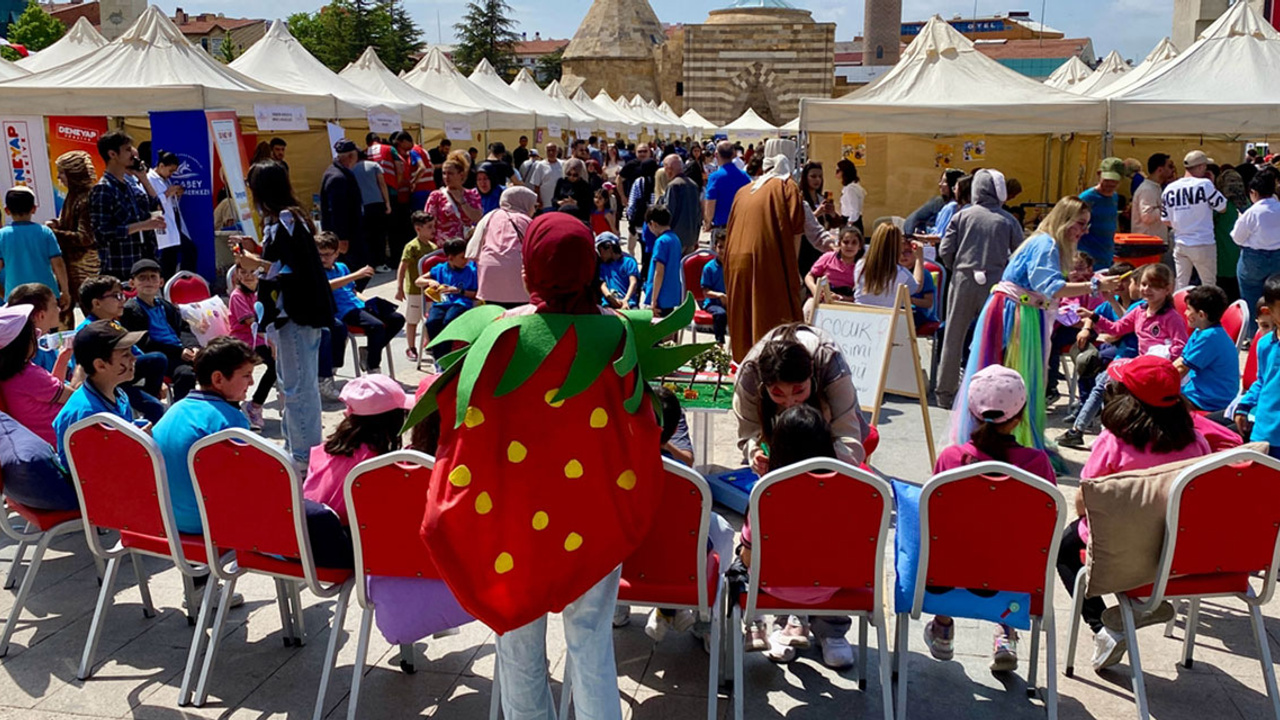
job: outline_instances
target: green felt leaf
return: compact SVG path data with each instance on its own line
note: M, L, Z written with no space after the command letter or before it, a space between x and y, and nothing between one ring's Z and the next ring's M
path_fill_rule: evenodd
M703 344L675 346L671 347L655 348L641 361L640 368L643 379L650 380L663 376L675 371L690 360L713 346L712 342Z
M453 321L436 337L431 340L428 347L433 347L449 342L463 342L471 345L483 331L487 327L506 310L498 305L482 305L473 308Z
M535 315L518 317L519 336L513 354L495 391L495 397L502 396L515 390L533 375L560 341L573 319L571 316L555 315Z
M438 411L438 392L457 375L461 368L461 364L456 364L441 372L434 382L416 403L407 416L400 434L408 432L412 427L422 421L432 413ZM465 349L453 354L465 353Z
M445 355L436 361L437 366L441 372L447 371L459 360L468 354L471 349L471 345L467 345Z
M464 360L457 364L462 366L458 381L457 404L455 427L460 427L465 417L466 409L470 404L470 399L490 354L498 340L507 332L515 329L523 317L503 319L491 324L476 340Z
M627 412L633 414L638 411L642 403L646 384L641 378L637 376L634 389L630 397L624 401L624 407Z
M635 325L638 321L633 319L631 315L624 313L621 325L624 334L622 351L620 356L613 364L615 372L619 377L624 376L634 368L638 360Z
M669 336L687 327L692 321L695 313L696 303L691 292L687 293L683 303L653 326L651 330L656 340Z
M573 362L554 400L558 401L567 399L586 390L605 370L618 348L619 341L623 338L626 321L615 317L601 315L577 317L573 320L572 327L578 341Z

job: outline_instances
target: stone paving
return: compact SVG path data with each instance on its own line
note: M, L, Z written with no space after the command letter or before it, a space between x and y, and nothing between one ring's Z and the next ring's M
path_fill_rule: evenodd
M201 708L178 708L177 696L191 633L183 614L179 573L157 560L146 561L158 617L145 620L132 572L123 571L100 645L95 676L84 683L74 679L97 593L94 566L81 535L70 535L53 544L0 669L0 719L46 720L77 717L173 720L180 718L310 718L335 604L303 594L309 639L303 648L285 648L271 582L249 576L237 586L247 603L229 614L222 651L212 677L209 701ZM1156 626L1139 632L1152 716L1161 720L1213 718L1252 720L1271 716L1248 617L1238 603L1203 602L1193 670L1181 667L1182 619L1170 640ZM444 717L468 720L488 717L494 653L491 633L475 622L458 635L416 644L416 674L399 671L399 651L373 632L358 718ZM1044 703L1026 697L1027 641L1024 634L1018 675L995 677L989 670L991 625L957 620L956 660L943 663L929 657L921 636L924 621L911 622L908 706L913 718L1043 718ZM629 626L614 632L623 717L650 720L705 717L709 659L692 635L672 636L655 645L642 631L647 609L636 607ZM774 665L758 654L745 656L746 717L800 720L837 717L882 717L873 631L868 688L859 692L851 671L835 672L822 666L817 650L805 651L790 665ZM1088 668L1092 639L1082 630L1076 678L1062 677L1069 629L1069 597L1056 587L1060 714L1063 719L1136 717L1127 661L1099 675ZM875 457L877 467L886 473L922 482L929 470L918 404L890 397L880 420L881 446ZM324 712L327 718L345 718L360 611L353 598ZM723 414L714 418L713 464L738 465L732 421ZM564 645L557 616L552 618L548 645L556 694L564 667ZM420 376L404 358L404 339L394 343L398 378L412 389ZM1272 655L1280 654L1280 619L1274 602L1264 610ZM932 407L930 416L941 446L948 427L947 413ZM732 718L732 694L722 687L717 717ZM814 522L840 522L838 510L813 508ZM15 546L0 541L0 571L6 571ZM266 436L279 438L278 416L269 408ZM326 428L337 423L341 407L326 403ZM0 618L12 607L13 592L0 592ZM391 296L390 278L379 276L375 294ZM1070 500L1078 481L1071 475L1060 480ZM1066 451L1074 475L1086 455ZM1061 429L1060 410L1051 424L1053 435ZM1043 697L1044 660L1038 681ZM1000 522L999 513L978 521ZM736 526L742 519L727 511Z

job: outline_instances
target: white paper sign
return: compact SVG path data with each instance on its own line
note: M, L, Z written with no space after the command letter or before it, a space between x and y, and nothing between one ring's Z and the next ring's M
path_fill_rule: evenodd
M560 125L555 123L548 123L547 127L549 136L560 136L562 133L562 129Z
M401 119L398 113L388 110L370 109L367 114L370 130L375 133L384 134L397 132L403 129Z
M41 224L55 217L56 209L53 179L50 169L44 118L37 116L7 117L0 121L0 129L3 133L6 150L4 154L3 175L0 179L0 189L6 191L16 186L26 186L35 193L37 206L31 220Z
M472 133L470 122L444 122L444 128L446 137L452 140L470 140Z
M345 131L340 124L332 122L327 122L326 124L331 154L332 158L336 159L337 153L335 149L336 143L345 137Z
M299 105L266 105L254 104L254 110L255 120L259 131L263 132L280 131L305 131L309 129L305 106Z
M630 140L634 141L638 140L638 133L634 131L628 131L627 135Z

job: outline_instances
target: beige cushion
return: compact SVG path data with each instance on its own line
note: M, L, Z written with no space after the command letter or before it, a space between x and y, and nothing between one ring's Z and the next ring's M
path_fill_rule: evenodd
M1155 582L1165 535L1165 522L1169 490L1181 471L1207 458L1200 457L1130 472L1126 472L1082 481L1081 486L1090 532L1087 557L1087 597L1094 597L1138 588ZM1250 443L1240 447L1266 454L1268 445L1264 443Z

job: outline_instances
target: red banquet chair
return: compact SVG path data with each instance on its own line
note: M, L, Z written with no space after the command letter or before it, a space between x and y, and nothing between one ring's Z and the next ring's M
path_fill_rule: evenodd
M1221 319L1221 323L1225 332L1236 344L1237 348L1242 347L1248 337L1247 332L1248 321L1250 316L1248 304L1243 300L1237 300L1227 307Z
M834 459L814 458L768 473L752 488L748 512L754 541L747 593L733 604L729 634L734 639L734 720L743 719L745 693L743 663L742 619L763 612L775 614L859 616L858 687L865 689L867 657L867 623L876 626L883 719L890 720L893 711L888 644L884 608L884 560L893 495L889 484L875 475ZM839 588L831 599L818 605L800 605L768 594L768 588L811 588L817 586ZM841 509L840 523L813 523L808 509L816 506ZM850 539L850 528L859 529L860 534Z
M418 289L423 298L422 326L419 335L419 341L417 369L421 372L423 360L427 353L427 347L429 339L426 327L426 319L433 303L422 289ZM427 276L432 268L448 260L441 248L421 257L418 264L418 277Z
M166 300L177 305L199 302L212 296L208 283L200 275L187 271L178 271L164 284L163 295Z
M172 561L182 575L189 617L194 610L194 578L208 575L204 536L179 534L176 526L163 459L153 438L129 422L112 413L97 413L70 426L65 439L70 470L84 514L86 539L91 552L106 563L106 569L77 676L82 681L92 675L97 647L114 594L114 587L121 559L131 558L147 618L155 615L144 570L138 556L156 557ZM195 630L179 697L180 704L186 699L214 592L206 589L200 609L200 623ZM99 530L115 530L120 536L113 546L104 548ZM130 468L130 472L119 472L122 467Z
M1280 461L1255 451L1241 448L1218 453L1182 471L1169 489L1164 542L1154 583L1118 594L1132 672L1132 683L1139 717L1148 720L1149 712L1134 619L1158 607L1164 601L1189 600L1182 665L1191 670L1200 599L1219 597L1240 599L1248 608L1268 696L1275 717L1280 720L1280 696L1261 609L1273 597L1280 558ZM1072 618L1072 637L1076 637L1084 594L1078 579ZM1074 642L1068 653L1068 665L1074 665Z
M712 315L702 308L702 302L705 297L701 284L702 273L704 266L717 257L713 252L706 250L696 250L683 258L681 262L682 278L685 293L692 293L697 304L693 321L690 327L693 334L693 342L697 343L697 332L710 333L714 332Z
M302 484L290 456L274 444L249 431L235 427L201 439L190 450L188 462L205 533L206 557L220 558L229 551L235 551L234 561L226 565L222 559L210 565L210 572L224 584L193 703L197 708L205 702L210 673L223 635L228 607L238 579L249 572L275 579L287 645L296 629L300 639L304 632L298 587L303 586L321 599L337 597L313 718L320 720L353 581L351 570L317 568L312 558L303 502ZM292 611L286 611L286 595L291 597Z
M23 576L22 581L0 636L0 657L7 655L9 644L32 588L48 547L57 538L80 531L83 527L83 521L79 510L63 511L49 511L30 508L15 501L6 494L3 499L7 518L0 520L0 532L17 543L14 556L5 580L4 589L11 589L16 583L18 567L22 564L26 548L34 545L35 551ZM20 524L24 527L20 529L14 523Z
M897 719L906 720L909 618L919 619L923 610L926 586L971 588L1029 594L1032 623L1028 695L1035 695L1040 630L1043 623L1046 638L1047 712L1050 720L1057 720L1056 652L1052 594L1056 581L1056 561L1061 529L1065 524L1066 503L1060 490L1049 482L1016 467L1001 462L982 462L935 475L924 485L919 498L919 560L910 618L904 612L898 615L896 650L898 686ZM989 513L991 507L1001 507L1002 523L981 523L973 520Z

